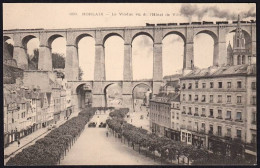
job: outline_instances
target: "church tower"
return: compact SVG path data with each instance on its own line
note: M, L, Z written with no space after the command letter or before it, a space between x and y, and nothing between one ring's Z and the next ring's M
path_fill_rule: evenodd
M246 50L245 44L245 40L240 23L240 15L238 15L238 19L236 31L234 36L233 37L233 57L229 60L233 60L231 66L232 64L235 65L248 64L248 58L249 52L247 48Z

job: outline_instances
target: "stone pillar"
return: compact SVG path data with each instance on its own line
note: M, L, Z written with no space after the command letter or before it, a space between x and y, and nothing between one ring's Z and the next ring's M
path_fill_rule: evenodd
M124 47L124 67L123 76L124 80L131 81L132 81L133 77L132 76L132 45L130 44L125 44Z
M71 45L67 43L66 48L66 55L65 68L65 72L67 80L78 80L79 74L79 64L78 53L78 49L75 45Z
M92 99L93 100L92 105L94 107L104 107L105 105L105 99L104 95L105 97L104 92L102 86L102 82L95 82L93 83L93 87L92 94L93 92Z
M189 70L193 69L194 65L194 52L193 41L194 35L193 28L191 27L187 27L186 30L186 41L184 45L185 45L184 48L185 52L184 50L184 54L183 69L185 70Z
M215 42L214 49L213 61L213 65L220 66L227 65L228 61L227 63L227 57L226 40L226 29L225 31L224 27L220 26L218 28L218 39L215 39L214 42Z
M124 32L124 41L125 39L124 48L124 64L123 77L124 75L123 79L126 81L131 81L133 80L132 69L132 47L131 42L132 38L131 34L132 34L130 30L126 29Z
M48 37L46 33L40 33L40 39L39 37L40 42L39 51L39 55L38 68L39 70L43 70L52 71L52 58L51 47L49 45L48 41Z
M26 48L25 47L22 43L22 38L21 40L20 34L14 34L13 41L14 39L13 59L14 58L16 60L18 68L20 68L24 70L27 70L28 68L28 60L26 52Z
M123 107L128 108L129 108L130 111L134 110L133 109L133 98L132 91L133 85L132 87L132 82L128 81L124 81L122 87L123 85L122 91L123 103Z
M96 36L95 55L95 59L94 76L94 80L97 81L101 81L106 80L105 73L105 51L103 43L103 39L102 34L100 30L97 30L96 32Z
M75 38L76 34L75 36L74 32L69 31L67 32L66 45L66 50L65 73L67 80L78 80L79 74L79 64L78 49Z
M162 40L163 38L162 29L156 28L154 31L154 37L153 54L153 94L156 95L160 92L159 91L162 81L163 77L162 58Z

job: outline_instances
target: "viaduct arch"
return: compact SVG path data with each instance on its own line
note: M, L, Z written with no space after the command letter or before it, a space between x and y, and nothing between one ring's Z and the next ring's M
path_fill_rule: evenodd
M139 35L148 35L153 41L153 78L151 81L147 81L152 87L153 94L156 95L159 91L163 76L162 71L162 42L163 38L170 34L177 34L183 39L184 43L183 71L190 71L193 67L194 56L193 51L193 40L196 35L202 33L209 34L214 40L214 52L213 65L219 66L227 64L226 35L236 29L237 24L227 24L223 25L219 24L214 24L210 25L187 25L165 26L157 26L151 27L147 26L137 27L125 27L103 28L59 29L37 29L15 30L3 30L4 41L10 38L14 40L14 59L16 59L18 66L23 69L28 69L28 61L26 57L26 48L24 44L27 40L34 37L38 38L40 43L39 48L39 60L38 67L42 70L52 71L51 48L51 44L53 40L59 37L64 37L66 40L66 55L65 72L67 80L75 87L78 83L78 70L79 66L78 55L78 42L82 37L89 36L95 39L95 54L94 77L94 81L88 81L92 88L93 99L102 102L104 95L102 89L108 81L106 81L105 72L105 58L104 43L109 37L115 35L121 37L124 41L124 62L122 88L124 103L131 104L132 94L132 88L137 81L133 81L132 70L132 45L133 39ZM249 50L252 56L256 56L256 23L241 23L241 27L245 35L246 42L246 46Z

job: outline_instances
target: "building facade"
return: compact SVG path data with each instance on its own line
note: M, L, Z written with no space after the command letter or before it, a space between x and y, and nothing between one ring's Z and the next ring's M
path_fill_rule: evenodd
M182 88L181 89L181 108L182 116L181 139L184 142L198 146L205 146L210 150L220 152L227 155L231 155L233 145L236 148L237 154L242 153L246 143L250 143L255 137L254 131L255 117L256 92L251 87L255 87L256 75L256 65L235 65L237 66L217 67L212 67L207 69L195 70L180 79Z

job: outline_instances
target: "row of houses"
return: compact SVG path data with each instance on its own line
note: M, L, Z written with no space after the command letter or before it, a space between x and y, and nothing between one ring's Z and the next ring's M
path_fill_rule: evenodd
M50 74L42 78L41 73L47 73L45 72L37 72L29 71L24 73L24 77L22 80L21 78L17 79L15 84L4 84L4 142L5 146L39 129L44 128L51 124L55 124L56 122L69 116L73 111L73 107L71 103L71 92L70 88L65 79L60 78L57 74L52 73L52 79ZM41 76L36 78L31 78L34 74ZM46 88L42 86L40 88L40 83L41 83L49 88ZM49 80L47 82L41 80Z

